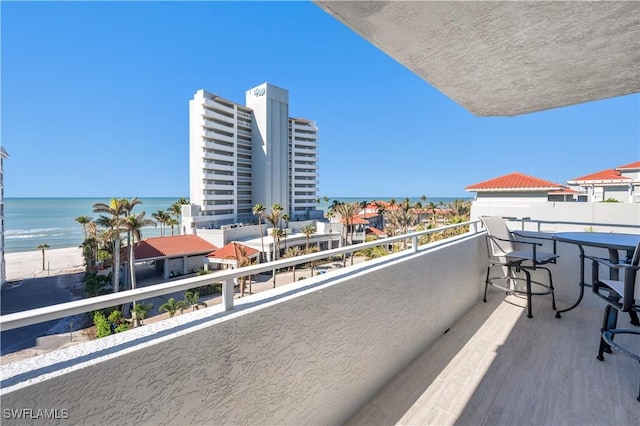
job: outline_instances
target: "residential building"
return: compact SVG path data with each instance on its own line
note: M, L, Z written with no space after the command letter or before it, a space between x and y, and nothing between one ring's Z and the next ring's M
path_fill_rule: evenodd
M4 254L4 246L5 248L4 239L4 197L3 174L3 165L4 159L9 156L5 149L0 146L0 286L4 285L6 278L6 274Z
M518 172L514 172L509 174L467 186L464 190L477 193L476 200L477 203L507 204L512 205L526 203L524 204L552 201L564 201L565 199L554 199L555 195L567 193L567 188L562 185Z
M623 232L630 226L637 226L640 215L640 203L587 203L570 201L587 201L581 198L580 192L557 183L516 172L468 186L464 189L477 194L472 204L471 219L476 219L483 215L497 215L524 220L535 218L542 222L543 230L550 231L559 230L554 223L567 221L593 224L592 229L605 232L612 231ZM584 230L584 224L576 225L575 230ZM564 230L569 225L563 224ZM553 222L548 224L543 222Z
M608 200L615 200L616 202L631 203L640 203L640 161L605 170L572 179L567 182L570 187L578 192L578 201L595 202L602 202Z
M190 126L190 200L193 205L185 210L186 222L190 228L218 228L224 225L256 221L252 211L252 206L259 203L268 208L277 202L292 219L305 220L313 216L317 206L318 182L318 129L314 121L289 117L289 92L266 82L245 92L246 106L241 105L204 90L198 90L189 104Z
M303 220L311 218L309 214L316 210L318 193L318 129L315 122L298 118L290 118L289 123L289 195L290 215L293 220Z
M136 245L134 250L136 262L152 262L155 266L156 272L161 273L165 279L178 276L197 272L203 268L206 260L206 256L218 249L218 247L195 235L175 235L177 236L156 237L148 238L140 242Z

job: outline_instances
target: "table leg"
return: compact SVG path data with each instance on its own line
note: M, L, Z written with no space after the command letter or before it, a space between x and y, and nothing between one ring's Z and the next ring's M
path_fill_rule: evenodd
M566 309L556 311L555 318L561 318L561 313L569 311L575 308L580 304L582 299L584 295L584 287L586 286L590 287L590 285L585 283L584 278L584 266L585 259L584 250L581 245L577 244L580 251L580 277L579 288L580 286L579 296L577 300L573 305Z

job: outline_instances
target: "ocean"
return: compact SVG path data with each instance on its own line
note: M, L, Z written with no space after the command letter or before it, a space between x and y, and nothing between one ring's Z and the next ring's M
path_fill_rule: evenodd
M101 214L93 213L93 203L108 203L110 198L4 198L5 253L32 251L40 244L47 244L52 248L78 247L84 239L82 227L74 218L81 216L88 216L96 219ZM134 207L133 213L146 212L145 218L153 219L151 214L168 208L181 197L171 197L169 198L139 198L143 203ZM145 227L142 233L142 238L160 236L160 227Z
M111 199L99 198L4 198L5 253L10 253L32 251L39 245L46 244L53 248L78 247L84 239L82 227L74 218L81 216L88 216L96 219L100 214L93 213L93 203L108 203ZM146 212L146 217L152 219L151 214L168 208L181 197L141 198L142 204L135 206L134 213ZM325 210L334 199L344 202L383 200L388 200L393 197L379 197L375 198L363 197L335 197L326 202L321 200L320 209ZM143 228L142 238L155 237L160 236L160 226ZM454 197L427 198L427 203L431 202L448 204L453 201ZM402 201L405 197L394 197L398 202ZM410 198L413 203L421 200L418 198Z

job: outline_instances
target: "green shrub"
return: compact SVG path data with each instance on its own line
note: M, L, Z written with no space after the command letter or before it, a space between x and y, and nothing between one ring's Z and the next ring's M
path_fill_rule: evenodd
M616 199L612 198L608 198L602 202L607 203L617 203L620 202Z
M122 312L118 310L114 310L108 315L107 320L111 323L118 325L119 325L124 322L125 322Z
M123 323L114 328L115 333L119 333L125 331L127 331L129 328L129 324L127 323Z
M217 294L221 294L222 292L222 284L220 283L214 283L216 284L211 284L191 289L189 291L193 293L193 292L197 292L200 296L205 296Z
M96 337L101 338L106 336L111 335L111 325L105 316L101 311L94 312L94 324L96 327Z

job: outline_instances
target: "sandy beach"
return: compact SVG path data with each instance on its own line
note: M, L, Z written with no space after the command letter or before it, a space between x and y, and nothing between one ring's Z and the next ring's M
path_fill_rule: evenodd
M41 250L35 250L27 252L11 253L5 253L6 277L7 282L18 281L27 278L34 278L75 273L84 271L84 260L82 256L82 250L76 246L70 248L50 249L46 249L44 258L45 262L45 270L42 269L42 254Z

